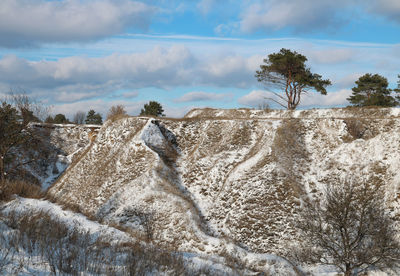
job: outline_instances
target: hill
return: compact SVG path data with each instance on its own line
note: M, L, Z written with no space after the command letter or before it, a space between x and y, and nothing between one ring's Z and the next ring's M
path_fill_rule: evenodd
M398 217L400 141L399 131L400 127L399 109L351 109L291 111L221 110L213 109L193 110L182 119L132 117L113 122L106 122L91 145L48 191L61 204L67 204L107 224L116 225L129 231L132 235L150 240L161 247L173 250L211 255L224 255L228 251L237 250L247 252L279 254L285 257L290 244L297 238L293 224L304 197L321 197L325 185L350 178L362 181L373 178L386 186L387 203L394 217ZM261 268L266 261L249 261L246 265Z

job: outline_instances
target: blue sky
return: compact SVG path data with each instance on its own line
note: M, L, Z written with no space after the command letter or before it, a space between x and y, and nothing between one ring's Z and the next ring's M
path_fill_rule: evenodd
M212 107L223 108L256 107L270 95L268 89L259 84L254 77L255 72L268 54L277 52L282 48L289 48L307 56L307 65L315 72L332 81L327 97L311 92L304 98L300 108L345 106L355 80L365 73L378 73L388 78L391 87L395 88L400 72L400 0L338 0L334 1L316 0L201 0L197 1L153 0L146 1L114 0L1 0L0 5L0 93L21 89L33 97L53 107L52 113L63 113L71 118L75 112L93 109L105 115L112 104L123 104L130 115L137 115L145 103L151 100L159 101L164 107L168 116L180 117L193 107Z

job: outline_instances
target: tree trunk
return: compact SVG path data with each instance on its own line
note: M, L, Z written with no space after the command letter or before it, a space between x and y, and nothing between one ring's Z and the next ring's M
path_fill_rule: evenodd
M4 164L4 160L3 156L0 156L0 181L2 182L0 182L2 185L5 181L5 177Z
M350 264L346 264L346 268L344 276L351 276L352 274L352 269L350 268Z

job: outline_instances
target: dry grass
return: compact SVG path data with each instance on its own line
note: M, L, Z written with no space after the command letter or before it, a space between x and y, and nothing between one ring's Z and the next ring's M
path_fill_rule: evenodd
M285 172L289 174L297 173L296 170L296 164L301 167L303 167L301 163L307 162L309 159L309 153L306 148L305 144L304 137L306 130L300 119L285 119L277 130L274 139L272 147L272 156Z
M70 228L47 213L30 211L22 214L11 212L2 218L4 223L15 230L10 234L0 232L0 253L0 257L6 256L4 260L0 258L0 275L7 271L3 270L7 264L18 262L23 267L25 263L41 262L49 265L52 274L59 275L145 275L151 273L160 273L164 272L168 275L212 275L205 269L185 264L182 254L175 252L171 252L152 246L145 246L138 242L131 242L112 245L100 237L94 238L87 232L83 232L76 228ZM21 256L26 253L26 257Z
M111 120L109 121L113 122L126 118L130 117L129 115L125 114L114 114L112 115L108 117L107 116L107 120Z
M6 181L3 183L0 182L0 201L8 201L12 199L14 194L23 197L30 198L34 198L38 199L43 197L44 195L39 186L22 181Z

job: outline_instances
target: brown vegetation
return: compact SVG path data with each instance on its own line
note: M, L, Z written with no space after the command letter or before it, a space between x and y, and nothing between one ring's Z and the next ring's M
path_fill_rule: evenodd
M116 105L111 107L107 115L107 119L105 120L109 120L113 122L120 119L124 118L128 116L125 110L123 105Z
M23 197L31 198L35 198L38 199L43 197L44 195L39 186L22 181L9 181L7 180L3 182L0 182L0 201L7 201L11 200L13 195L17 195Z
M326 264L335 266L346 275L350 275L361 272L372 267L383 269L388 268L399 267L400 245L396 237L398 233L392 220L387 213L384 200L384 192L381 185L370 179L364 182L347 181L329 184L325 192L325 196L322 201L312 200L306 201L298 225L303 242L301 247L301 251L297 250L298 254L298 259L309 263Z

